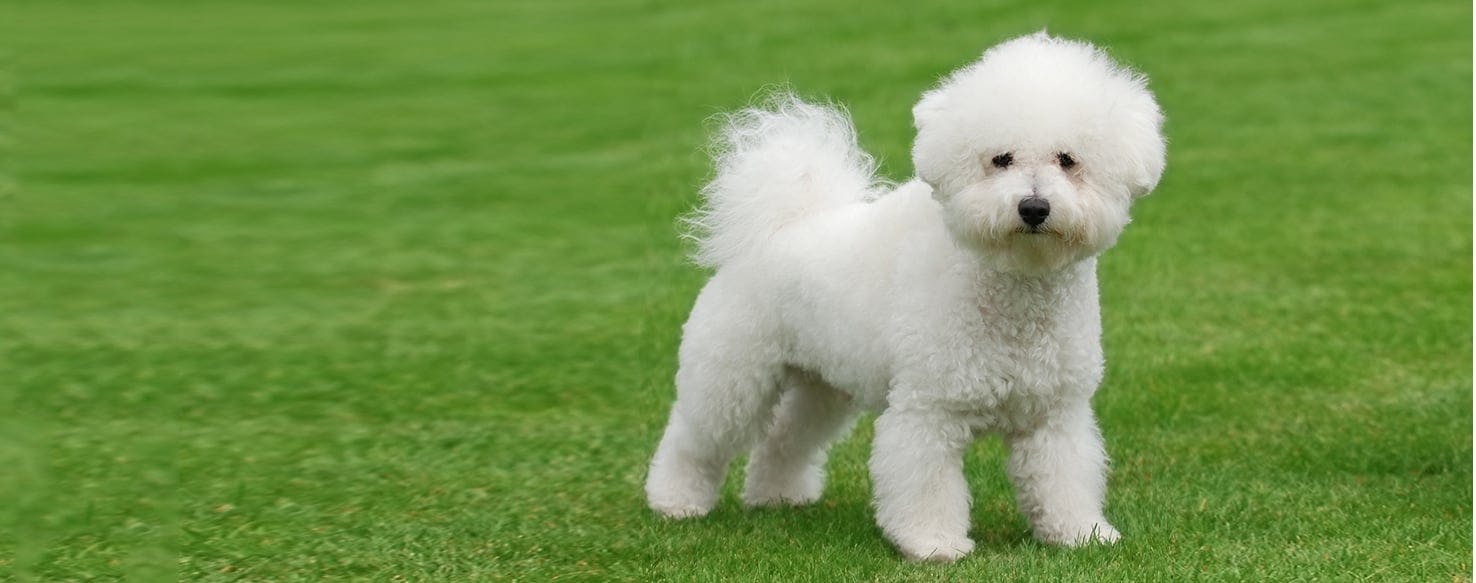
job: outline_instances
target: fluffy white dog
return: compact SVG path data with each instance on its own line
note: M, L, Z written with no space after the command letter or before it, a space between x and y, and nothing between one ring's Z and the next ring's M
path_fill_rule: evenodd
M1068 546L1114 541L1120 536L1103 515L1106 457L1089 401L1103 374L1095 257L1112 245L1129 220L1129 205L1155 187L1166 163L1160 111L1142 76L1122 67L1090 44L1050 37L1043 32L999 44L925 94L913 111L918 133L912 153L918 177L893 189L874 176L874 160L858 148L854 131L845 113L781 95L771 107L733 114L721 135L716 177L702 190L707 204L691 220L699 246L697 261L715 268L684 328L676 377L677 398L649 473L646 492L650 508L670 518L701 516L712 510L728 464L742 450L751 448L742 500L751 507L816 502L823 489L825 452L864 409L878 410L871 462L877 522L907 558L950 561L970 553L968 489L961 466L964 449L982 431L1002 435L1010 449L1008 472L1022 510L1040 541Z

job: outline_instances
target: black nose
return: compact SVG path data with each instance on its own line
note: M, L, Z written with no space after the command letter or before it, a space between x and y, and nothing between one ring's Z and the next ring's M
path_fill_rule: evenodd
M1031 197L1023 199L1019 204L1018 210L1021 217L1024 222L1031 227L1035 227L1043 223L1047 218L1050 212L1050 208L1049 204L1045 199L1037 197Z

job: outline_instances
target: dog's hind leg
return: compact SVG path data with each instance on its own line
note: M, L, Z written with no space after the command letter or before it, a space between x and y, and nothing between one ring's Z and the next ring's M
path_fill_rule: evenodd
M850 397L821 380L817 375L787 368L782 385L785 389L765 437L750 453L742 499L750 506L804 505L818 500L824 488L826 451L830 444L848 431L854 422L859 411Z
M679 518L706 515L714 506L728 466L735 455L750 445L766 423L777 398L776 373L732 368L710 364L698 365L683 364L678 375L678 398L673 407L665 432L652 461L646 487L648 505L666 517Z
M728 466L736 454L750 446L768 423L778 397L778 382L783 370L771 335L765 333L760 320L722 296L705 289L685 329L676 377L677 399L647 476L646 493L649 507L670 519L706 515L714 506Z

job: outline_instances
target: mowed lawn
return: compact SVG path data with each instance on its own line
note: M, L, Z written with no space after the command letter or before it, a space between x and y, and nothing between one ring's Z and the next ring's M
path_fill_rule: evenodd
M1058 3L910 2L887 9L838 0L766 1L76 2L17 1L1 21L0 216L0 580L675 580L1470 581L1472 565L1471 6L1460 2L1307 1ZM976 553L951 566L905 563L872 525L866 469L870 420L834 450L826 499L809 509L746 511L736 501L737 468L717 509L706 520L667 523L646 511L640 485L668 408L680 325L705 275L685 262L674 225L707 174L705 120L776 83L846 104L891 178L909 176L910 107L922 90L996 41L1040 29L1095 41L1147 73L1168 117L1169 167L1158 190L1136 206L1134 224L1100 263L1109 374L1095 402L1114 462L1108 514L1126 536L1116 547L1066 551L1036 544L1013 506L997 441L983 440L968 453Z

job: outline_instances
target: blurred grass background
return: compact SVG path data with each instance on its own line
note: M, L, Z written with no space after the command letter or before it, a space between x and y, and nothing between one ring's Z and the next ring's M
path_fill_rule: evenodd
M916 2L884 9L831 0L680 3L665 1L18 2L4 8L0 207L0 466L0 578L20 580L716 580L1471 580L1471 5L1457 2ZM992 43L1041 28L1094 41L1147 73L1169 117L1170 165L1159 190L1136 207L1134 224L1101 264L1109 374L1097 402L1115 469L1108 511L1127 538L1116 547L1065 552L1032 543L1002 476L1000 447L985 440L969 453L977 552L956 566L908 565L883 540L870 519L865 462L869 422L835 450L827 499L806 510L743 512L730 492L708 520L664 523L645 511L639 488L669 403L678 329L704 275L684 263L673 225L706 175L704 120L776 82L846 104L891 178L909 176L910 107L921 91Z

